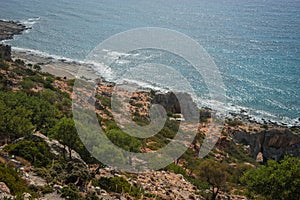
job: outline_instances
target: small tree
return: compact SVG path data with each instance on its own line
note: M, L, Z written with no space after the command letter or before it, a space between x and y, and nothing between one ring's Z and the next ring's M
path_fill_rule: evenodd
M198 175L200 179L206 182L211 186L212 196L211 200L215 200L221 188L224 188L227 180L228 180L229 176L227 172L228 168L228 165L224 163L217 162L212 159L208 159L204 161L199 165L199 169L196 174L197 175Z
M242 183L245 183L249 188L249 190L255 192L256 194L260 194L264 196L268 199L279 200L283 199L296 200L300 199L300 159L298 158L288 157L283 160L279 163L273 160L268 161L267 166L262 166L256 169L252 169L246 172L244 176L241 179Z
M38 71L39 71L41 70L41 66L37 64L36 63L33 67L33 69L37 70Z
M68 147L69 153L69 159L73 158L71 152L74 148L78 139L77 131L75 127L75 123L74 123L73 119L64 117L55 125L51 131L53 136L60 142L64 145L64 150L66 150L66 146ZM64 159L65 157L65 151L64 153Z

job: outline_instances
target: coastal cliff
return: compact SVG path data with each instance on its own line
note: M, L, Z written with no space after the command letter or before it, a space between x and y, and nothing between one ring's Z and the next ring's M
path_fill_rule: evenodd
M296 157L300 157L300 136L295 134L288 129L271 129L269 130L264 130L260 132L256 133L250 133L243 130L235 130L230 133L232 137L234 142L243 144L244 145L249 145L250 149L250 155L255 159L257 158L258 154L262 153L263 159L263 163L270 159L274 159L278 161L284 158L285 155L295 156Z

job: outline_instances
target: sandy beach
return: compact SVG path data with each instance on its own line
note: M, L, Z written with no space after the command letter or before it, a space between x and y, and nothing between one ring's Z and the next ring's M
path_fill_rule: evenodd
M86 77L91 77L91 75L95 75L95 71L93 70L93 66L88 64L82 64L78 62L72 61L67 61L63 59L56 59L52 57L47 57L41 56L29 51L23 50L25 51L17 50L19 51L13 50L12 53L12 57L15 61L15 59L19 59L23 60L26 64L30 64L34 65L36 64L40 66L42 71L45 72L52 74L55 76L61 77L65 77L69 79L71 79L75 78L75 77L79 70L80 70L81 74L85 76Z

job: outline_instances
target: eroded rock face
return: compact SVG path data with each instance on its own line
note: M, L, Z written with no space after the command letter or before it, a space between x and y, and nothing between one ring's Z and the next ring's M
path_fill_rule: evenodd
M173 92L169 92L171 93L163 94L156 94L153 99L153 103L162 105L165 108L167 112L176 113L181 113L181 111L180 104L176 96Z
M177 93L171 92L169 92L165 94L156 94L153 99L152 102L154 104L159 104L163 106L167 112L173 113L174 114L179 113L183 114L183 117L187 120L199 120L199 113L197 113L199 109L195 103L190 95L186 93L180 93L182 92Z
M300 136L293 133L288 129L283 130L277 129L272 129L270 130L265 130L258 133L253 134L247 133L249 132L239 130L235 130L231 132L232 137L235 142L250 146L250 153L255 160L259 152L261 152L263 156L263 161L265 162L270 159L281 160L286 155L290 155L300 157Z

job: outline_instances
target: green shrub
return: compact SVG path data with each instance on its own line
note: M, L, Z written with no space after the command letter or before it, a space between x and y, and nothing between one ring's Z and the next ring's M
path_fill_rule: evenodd
M238 126L244 125L243 124L243 122L237 119L233 119L232 121L232 119L228 119L227 122L228 125L233 127Z
M28 79L24 79L24 80L20 82L20 86L21 85L23 89L30 89L34 87L35 87L35 86L34 82Z
M0 69L7 70L9 69L9 65L3 61L1 59L0 64Z
M63 187L62 191L61 192L61 197L64 198L74 200L79 200L83 199L79 194L78 189L77 191L76 186L72 185L68 186Z
M121 177L114 177L112 178L102 177L98 180L94 180L93 183L94 186L98 186L105 190L109 192L126 193L127 193L132 196L138 198L140 198L143 192L142 188L131 185L125 178Z
M72 80L68 80L67 85L73 87L75 82L75 79L70 79Z
M249 189L249 195L252 192L262 195L268 199L281 200L287 199L292 200L296 200L300 199L300 158L287 157L279 163L273 160L268 160L267 166L261 166L257 169L252 169L246 172L244 176L241 179L242 183L246 184Z
M103 96L100 96L100 100L102 105L107 107L111 107L111 98Z
M108 131L107 130L107 135L110 140L115 144L120 147L128 151L135 152L139 152L142 145L142 141L125 133L122 130L118 129L112 129Z
M24 61L20 59L16 59L15 62L16 64L20 66L24 66L25 64L25 62Z
M200 190L206 190L210 188L210 186L205 182L199 179L194 178L190 177L188 179L190 183L194 185L195 186Z
M13 144L8 145L5 149L11 154L19 156L31 162L33 166L38 167L45 167L50 164L52 159L52 155L48 146L45 142L34 141L26 140L21 140L20 142Z
M172 163L166 167L165 166L165 170L169 171L174 173L183 175L184 177L188 177L185 170L181 167L173 163Z
M9 166L4 166L4 165L0 163L0 182L4 182L8 187L13 195L19 194L23 194L25 192L29 192L29 190L26 185L26 182L22 179L17 171L13 168Z
M268 125L266 124L264 124L260 126L262 128L266 130L268 130Z
M37 64L36 63L33 67L33 69L37 70L38 71L39 71L41 70L41 66Z

